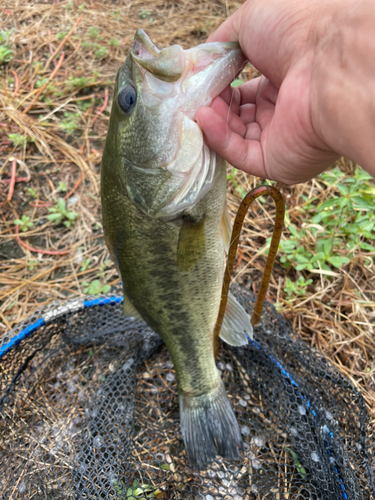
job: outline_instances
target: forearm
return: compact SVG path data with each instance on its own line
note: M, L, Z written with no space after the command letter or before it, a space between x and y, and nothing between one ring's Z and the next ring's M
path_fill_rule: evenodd
M318 135L331 148L341 154L354 160L375 177L375 15L375 6L373 0L348 0L347 8L337 10L325 32L317 41L315 50L311 76L311 114L313 126Z

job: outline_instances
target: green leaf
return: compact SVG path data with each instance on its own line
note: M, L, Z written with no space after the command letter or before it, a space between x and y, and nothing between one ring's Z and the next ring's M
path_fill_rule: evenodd
M311 262L322 261L324 262L325 258L325 256L324 252L317 252L315 256L311 259Z
M296 262L301 263L299 264L308 263L310 260L303 255L296 254L295 257Z
M315 224L319 224L321 222L323 214L320 212L318 213L311 218L311 222Z
M58 221L60 222L62 219L62 215L59 213L50 213L46 218L51 221L53 220L57 222Z
M369 203L368 201L360 197L356 196L355 195L352 199L353 202L359 207L365 209L372 209L374 208L374 204Z
M306 478L307 474L305 469L300 462L299 462L297 453L295 452L291 449L287 447L285 447L285 451L286 449L290 454L292 457L297 470L298 470L298 472L304 480Z
M346 195L349 193L349 187L341 183L337 183L336 186L338 190L339 190L341 194L345 196Z
M366 215L366 218L361 220L357 219L357 223L359 226L361 230L366 230L371 231L374 227L374 222L368 219Z
M58 201L58 208L61 212L65 212L66 207L66 203L64 199L65 198L59 198Z
M348 224L343 227L343 230L348 233L356 234L359 233L360 229L360 226L357 224Z
M97 293L100 289L101 287L100 282L97 278L95 281L94 279L90 285L90 293Z
M327 200L319 205L318 205L317 209L319 209L323 210L332 206L336 204L338 200L337 198L335 198Z
M355 178L358 180L373 180L373 178L370 174L359 167L356 170L355 174Z
M327 239L329 240L324 240L323 243L324 253L326 256L330 254L332 249L332 239Z
M360 244L360 248L366 250L370 251L375 252L375 247L365 242L364 242Z
M244 83L243 80L237 79L236 79L231 83L231 87L235 88L239 86L243 83Z
M372 232L365 230L363 230L362 233L364 237L370 239L374 239L375 237L375 236Z
M79 213L71 211L67 211L65 215L68 219L73 220L75 220L78 216L79 218Z
M350 259L346 257L338 256L332 256L330 257L326 260L336 268L340 268L345 264L349 263L350 261Z
M281 251L288 252L294 250L297 244L296 241L292 240L282 240L280 243L280 247Z
M301 264L297 265L295 269L298 271L301 271L305 269L309 269L311 268L309 263L305 264Z

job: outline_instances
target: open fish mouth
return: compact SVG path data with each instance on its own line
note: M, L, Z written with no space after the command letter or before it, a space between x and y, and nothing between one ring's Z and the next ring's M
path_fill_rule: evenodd
M162 81L172 82L179 80L182 74L185 64L184 51L180 46L176 45L162 49L161 50L153 43L144 30L138 29L136 33L133 46L130 54L132 61L137 63L145 70L149 72Z
M158 79L167 82L180 82L183 86L184 93L197 89L201 92L203 87L210 100L221 92L237 75L242 69L246 60L237 42L219 42L202 44L187 50L178 45L174 45L161 49L154 44L144 30L138 29L135 35L134 42L130 55L132 61L138 65L142 73L148 72Z

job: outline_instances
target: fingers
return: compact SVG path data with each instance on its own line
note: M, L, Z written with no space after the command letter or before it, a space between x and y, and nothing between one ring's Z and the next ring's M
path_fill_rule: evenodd
M256 105L254 104L245 104L240 107L240 111L239 115L241 120L242 120L245 125L249 124L255 121L256 109Z
M252 123L247 126L247 131L244 139L251 140L261 141L261 136L262 130L259 124L255 122Z
M261 84L264 79L265 78L261 76L253 79L240 85L237 89L240 94L240 101L242 104L247 103L251 103L255 104L257 96L258 96Z
M258 77L242 84L238 87L234 88L229 85L221 92L220 96L228 105L231 104L233 111L237 113L237 109L241 104L250 103L255 104L257 96L259 92L262 81L266 79L263 77Z
M241 96L240 92L238 88L233 88L229 85L221 92L220 96L231 109L234 113L239 114L239 108L241 104Z
M232 110L227 104L221 97L217 97L212 101L211 107L227 124L231 129L243 137L246 133L246 126L243 120L235 113Z
M251 140L245 139L240 135L228 127L226 121L214 110L208 107L199 109L196 115L197 121L205 136L205 140L208 146L213 149L230 163L250 174L265 178L266 174L261 143L257 140Z

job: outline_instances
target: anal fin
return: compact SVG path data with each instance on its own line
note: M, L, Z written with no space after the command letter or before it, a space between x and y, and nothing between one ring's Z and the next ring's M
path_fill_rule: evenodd
M253 330L249 316L241 305L237 301L233 295L229 291L227 305L220 332L220 338L230 345L235 346L247 345L248 341L248 336L251 340L253 337Z
M123 309L124 315L128 317L132 317L143 321L143 319L139 313L129 299L126 294L124 294Z

